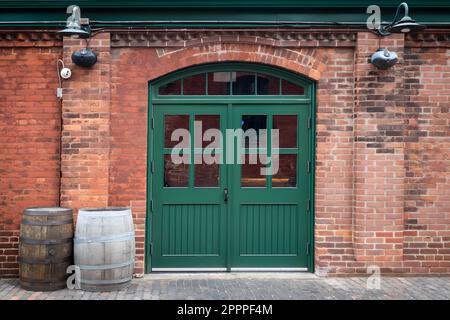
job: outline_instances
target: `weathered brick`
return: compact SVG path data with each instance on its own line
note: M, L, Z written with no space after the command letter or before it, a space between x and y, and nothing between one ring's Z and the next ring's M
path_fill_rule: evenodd
M17 250L11 250L17 247L19 225L23 210L27 207L56 205L58 201L59 153L59 141L60 131L59 126L60 110L53 89L57 87L57 77L54 66L62 51L60 47L48 48L42 48L37 41L32 48L29 41L27 46L12 49L1 47L8 44L0 43L0 167L0 248L5 248L0 254L0 277L18 276L18 263L11 263L17 259Z
M358 32L356 42L343 40L277 40L251 36L215 36L199 40L156 42L147 47L136 39L127 47L110 48L110 33L99 33L89 44L99 55L99 62L91 69L78 68L71 63L70 54L85 44L75 39L64 39L64 51L59 47L42 47L0 48L0 67L7 66L7 74L0 73L0 106L9 116L0 118L1 190L8 191L0 195L0 258L0 274L7 277L17 275L17 239L21 213L26 206L57 205L59 196L62 204L76 209L88 206L132 206L136 230L136 272L143 273L145 247L148 93L148 82L173 71L199 64L226 61L243 61L274 65L314 79L317 83L317 124L315 212L315 238L316 266L328 268L331 274L365 274L369 265L379 265L385 273L450 273L450 237L448 215L450 211L449 184L449 150L450 56L448 48L435 44L405 41L403 35L393 35L382 39L380 44L398 53L400 62L390 70L378 70L366 61L378 47L378 37L368 32ZM54 95L57 79L53 68L48 68L63 54L65 63L73 70L73 77L64 83L62 161L59 165L59 110ZM62 173L61 189L58 195L59 169Z

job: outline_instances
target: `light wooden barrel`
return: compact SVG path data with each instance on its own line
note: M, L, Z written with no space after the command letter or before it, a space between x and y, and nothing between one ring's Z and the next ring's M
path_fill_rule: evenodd
M19 252L19 275L21 287L27 290L38 291L50 291L65 288L67 276L66 271L68 266L72 264L73 256L73 222L72 209L56 207L42 207L38 208L29 208L24 210L23 216L20 229Z
M75 265L79 267L81 272L81 289L88 291L107 291L118 290L127 286L130 282L132 278L134 266L135 246L135 235L131 209L125 208L112 207L110 208L87 208L79 210L76 226L74 245L74 255Z

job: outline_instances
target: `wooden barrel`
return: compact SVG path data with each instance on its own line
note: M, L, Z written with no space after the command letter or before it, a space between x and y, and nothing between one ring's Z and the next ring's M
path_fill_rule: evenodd
M20 284L25 290L40 291L50 291L65 288L67 276L66 271L68 266L72 264L73 258L73 222L72 209L56 207L42 207L40 208L28 208L24 212L20 229L19 252L19 270Z
M134 225L130 208L108 208L80 209L78 215L74 243L74 255L75 265L79 267L81 272L81 289L88 291L105 291L118 290L128 285L132 278L134 266L135 246L135 242Z

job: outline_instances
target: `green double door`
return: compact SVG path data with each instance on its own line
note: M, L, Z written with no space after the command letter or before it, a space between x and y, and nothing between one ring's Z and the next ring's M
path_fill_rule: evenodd
M310 104L289 102L281 104L255 103L213 103L153 104L154 123L152 144L151 175L151 271L190 271L287 270L308 271L310 219L309 201L310 197L310 129L308 123L310 115Z

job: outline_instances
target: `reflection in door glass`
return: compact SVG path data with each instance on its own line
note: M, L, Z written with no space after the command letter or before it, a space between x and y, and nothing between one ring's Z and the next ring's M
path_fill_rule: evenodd
M297 182L296 179L297 173L296 175L297 169L297 154L279 154L279 169L277 174L273 175L272 180L272 187L296 187Z
M230 78L231 72L214 72L212 73L208 73L208 95L226 95L230 94Z
M203 163L201 164L196 164L194 168L195 172L195 187L219 187L219 164L214 163L210 164Z
M160 86L158 91L159 95L180 95L181 93L181 80L176 80L178 81L171 82L164 85Z
M254 95L255 93L255 75L254 73L244 72L234 72L231 74L235 74L235 79L232 79L232 94L235 95Z
M257 131L261 129L267 129L267 115L244 115L242 116L241 129L245 131L249 129L254 129Z
M195 115L194 121L195 120L197 125L201 124L201 132L195 131L195 141L202 141L202 147L219 148L220 146L220 139L216 139L214 135L211 138L211 131L205 137L205 132L209 129L220 129L220 115ZM196 148L200 147L200 145L195 145Z
M195 115L195 148L209 148L195 151L194 184L195 187L219 187L219 165L216 163L220 161L214 157L219 156L221 152L218 148L221 148L221 136L216 133L220 133L220 121L220 115L204 115ZM216 131L209 129L217 129ZM207 159L204 157L210 157Z
M205 74L197 74L183 79L183 94L186 95L205 95L206 93L206 87Z
M248 155L242 155L243 159L243 163L241 165L241 187L266 187L266 176L261 174L261 168L266 167L259 160L259 158L256 154L256 161L252 161L249 159L253 156L246 154ZM250 162L257 162L253 163Z
M164 157L164 187L187 187L189 183L189 164L177 164L173 163L172 159L170 154L165 154Z
M167 148L171 148L178 144L179 143L178 139L177 141L172 141L172 134L174 130L179 129L184 129L189 130L189 115L165 115L164 120L164 140L165 138L164 147ZM186 143L189 141L185 141Z
M273 115L273 129L279 129L279 148L297 148L297 115Z
M260 95L279 95L280 93L280 79L276 77L268 75L262 74L258 74L257 79L257 94Z
M266 145L266 141L262 138L260 130L267 129L267 115L243 115L241 122L241 128L244 132L244 136L242 138L242 144L245 148L252 147L257 147L256 143L263 147Z
M300 86L288 81L283 79L282 82L282 94L285 95L304 95L304 87Z

